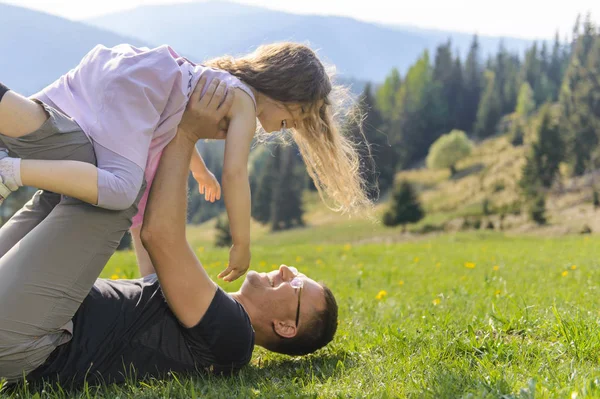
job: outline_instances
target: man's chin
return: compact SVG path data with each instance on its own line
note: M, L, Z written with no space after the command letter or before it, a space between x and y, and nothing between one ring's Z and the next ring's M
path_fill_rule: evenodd
M264 287L264 284L262 280L263 280L260 274L255 271L251 270L246 275L246 277L244 283L245 285L246 283L256 288Z

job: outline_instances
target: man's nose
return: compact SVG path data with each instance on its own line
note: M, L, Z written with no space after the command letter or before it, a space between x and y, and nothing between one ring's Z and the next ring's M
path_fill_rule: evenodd
M293 279L295 275L294 274L292 270L291 270L289 266L283 264L281 265L280 266L280 272L282 273L282 277L284 281L289 281Z

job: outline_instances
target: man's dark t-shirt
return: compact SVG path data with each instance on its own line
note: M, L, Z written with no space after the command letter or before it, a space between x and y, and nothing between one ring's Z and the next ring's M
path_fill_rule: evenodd
M180 373L209 372L228 373L239 369L250 361L254 344L254 332L247 314L241 305L219 288L206 313L196 326L187 328L180 324L168 306L155 276L141 280L110 280L98 279L91 291L73 318L73 336L69 342L56 348L44 364L28 375L27 379L34 382L41 379L78 384L85 379L89 382L121 382L133 376L141 378L165 376L169 371Z

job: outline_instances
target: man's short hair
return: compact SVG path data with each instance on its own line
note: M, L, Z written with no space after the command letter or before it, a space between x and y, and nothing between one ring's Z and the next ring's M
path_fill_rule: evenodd
M332 341L337 329L338 321L338 305L332 292L325 284L319 283L323 288L326 305L324 310L317 312L302 328L303 332L291 338L285 338L276 333L278 339L271 343L267 349L275 352L294 356L305 355L313 352L325 346Z

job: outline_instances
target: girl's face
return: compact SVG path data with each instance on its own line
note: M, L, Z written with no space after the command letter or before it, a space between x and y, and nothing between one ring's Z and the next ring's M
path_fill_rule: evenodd
M301 121L302 107L300 104L285 104L266 98L261 111L258 116L260 123L265 131L269 133L277 132L284 128L291 128L298 127Z

